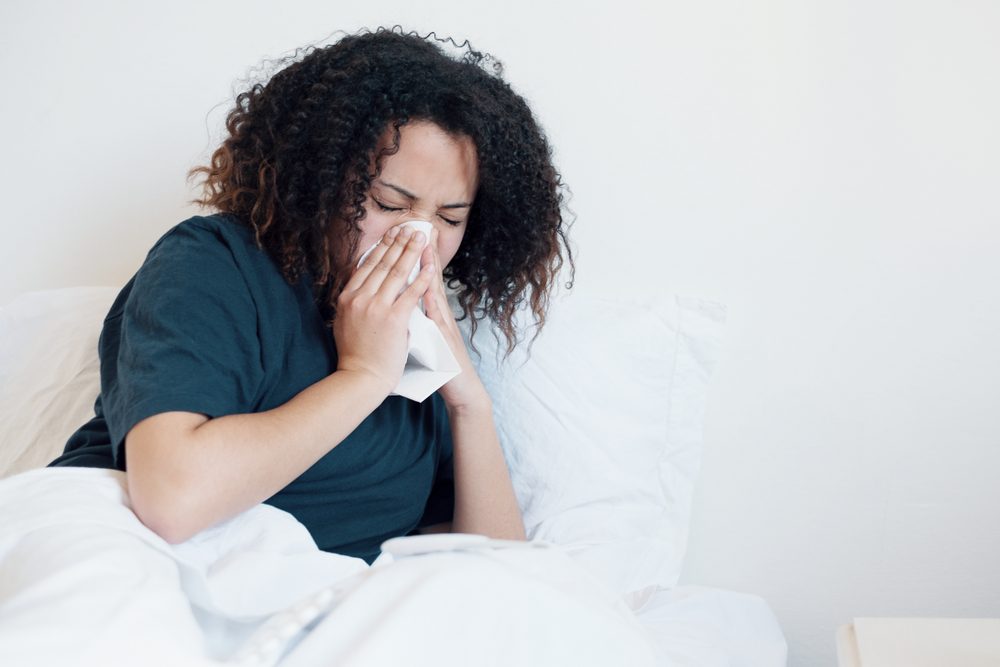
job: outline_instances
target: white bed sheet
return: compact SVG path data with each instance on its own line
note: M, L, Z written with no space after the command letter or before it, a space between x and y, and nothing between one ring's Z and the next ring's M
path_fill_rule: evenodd
M787 659L787 644L776 617L766 601L759 596L704 586L685 585L656 591L644 605L636 611L637 618L646 630L657 655L657 665L665 667L785 667Z
M787 645L776 618L764 600L757 596L701 586L681 586L655 592L635 615L653 651L652 663L659 667L785 667L787 658ZM353 631L357 637L365 637L364 652L374 646L387 646L386 632L398 639L398 631L384 628L382 618L371 618L372 625L364 632L357 632L349 609L339 616L331 615L315 626L305 640L288 650L280 667L310 667L331 653L330 646L340 650L344 645L343 636ZM553 624L551 615L546 626L549 630L539 635L534 628L517 634L517 640L525 651L523 656L470 653L460 644L453 656L455 664L500 665L579 665L565 655L551 655L542 660L531 642L546 641L580 642L581 629ZM640 659L605 643L598 637L598 654L587 648L587 659L606 665L638 665ZM406 629L415 647L449 641L448 636L442 634L438 618L426 617L427 625ZM425 664L419 654L408 648L365 664ZM494 632L500 627L511 633L518 630L500 617L478 628ZM446 656L438 656L426 664L451 664ZM480 608L476 613L489 616L490 608ZM342 627L345 617L352 627L347 632ZM425 564L430 568L441 567L440 561ZM488 645L488 640L480 639L480 646ZM450 570L457 561L442 567ZM510 583L502 581L500 590ZM438 596L441 591L436 589L432 594Z
M431 554L368 565L361 559L319 551L304 527L292 515L268 505L259 505L178 545L168 544L141 523L129 507L124 472L88 468L44 468L0 480L0 664L9 667L24 665L274 665L279 661L298 667L335 664L341 667L388 665L593 665L624 664L654 667L654 651L637 620L623 601L557 547ZM315 628L286 621L271 629L270 622L322 593L336 603Z
M785 663L774 642L781 635L764 603L754 596L690 587L656 592L635 615L623 600L558 547L439 553L399 559L383 558L370 567L360 559L318 551L304 527L288 513L263 504L178 545L169 545L142 524L129 507L124 477L120 471L83 468L36 469L0 481L0 665L250 665L287 667L405 665L662 665L777 667ZM330 610L316 607L317 596L325 596Z

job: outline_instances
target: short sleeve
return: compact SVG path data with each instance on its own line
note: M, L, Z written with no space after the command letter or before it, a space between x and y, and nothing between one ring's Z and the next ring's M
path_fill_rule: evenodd
M125 470L124 437L135 424L155 414L170 411L199 412L212 418L228 414L251 412L264 377L257 323L257 310L247 282L225 238L218 232L185 222L169 231L155 245L132 280L132 287L119 314L110 313L100 339L103 406L116 466ZM114 317L121 318L115 327Z
M423 514L417 528L453 521L454 503L453 443L449 420L442 400L436 392L432 397L436 414L436 422L435 435L439 448L439 456L435 480Z

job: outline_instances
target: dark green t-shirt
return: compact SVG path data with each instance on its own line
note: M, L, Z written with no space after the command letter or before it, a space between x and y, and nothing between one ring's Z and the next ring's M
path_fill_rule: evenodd
M70 436L63 454L49 465L126 469L124 437L135 424L149 416L168 411L189 411L216 417L231 414L255 413L275 408L336 370L336 347L313 296L307 271L296 286L289 285L270 256L255 246L252 230L233 216L220 214L188 218L168 231L153 246L139 270L123 288L105 318L99 341L101 391L94 404L95 416ZM291 513L309 530L320 549L364 558L369 564L378 556L382 540L412 533L416 528L452 520L454 497L451 431L442 398L436 393L422 403L391 395L351 433L294 481L265 502ZM277 446L292 448L297 444L290 440Z

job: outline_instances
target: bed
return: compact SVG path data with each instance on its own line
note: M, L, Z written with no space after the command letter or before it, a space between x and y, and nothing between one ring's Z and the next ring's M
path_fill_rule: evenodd
M334 665L645 665L778 667L786 662L786 643L772 610L758 595L679 583L710 381L719 356L727 310L717 302L674 295L645 300L577 295L554 300L548 324L529 350L501 359L501 341L490 328L465 329L480 374L494 400L495 420L530 541L511 542L470 535L442 534L403 536L387 541L375 563L318 550L301 523L275 507L262 504L179 545L169 545L141 524L129 508L123 472L82 468L46 468L73 431L90 418L100 386L96 343L103 320L121 287L105 286L28 291L0 309L0 665L52 664L277 665L288 667Z

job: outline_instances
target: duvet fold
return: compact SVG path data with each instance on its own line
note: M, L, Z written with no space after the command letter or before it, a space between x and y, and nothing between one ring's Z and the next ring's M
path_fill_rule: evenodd
M399 663L410 665L552 665L655 665L651 638L624 603L559 548L444 551L397 559L379 558L372 567L359 558L319 551L305 527L284 511L263 503L176 546L166 542L140 522L130 508L124 472L90 468L42 468L0 480L0 664L10 667L25 665L244 665L302 667L331 664L350 667Z

